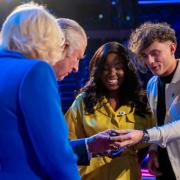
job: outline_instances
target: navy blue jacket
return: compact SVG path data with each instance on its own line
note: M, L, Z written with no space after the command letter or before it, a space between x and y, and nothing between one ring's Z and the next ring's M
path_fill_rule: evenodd
M89 165L90 161L88 155L85 143L85 139L80 139L76 140L71 140L70 143L72 147L75 154L77 155L78 159L77 164L80 165Z

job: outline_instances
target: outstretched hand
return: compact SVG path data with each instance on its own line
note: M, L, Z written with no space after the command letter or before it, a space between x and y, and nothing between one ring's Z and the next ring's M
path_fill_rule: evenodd
M131 146L138 143L139 142L140 142L143 137L143 131L139 130L115 130L116 136L111 136L110 139L112 141L114 141L114 145L121 147Z
M88 138L87 139L89 150L92 153L104 153L119 149L119 148L124 147L131 146L137 143L142 140L143 135L143 131L139 130L118 130L108 129L110 130L106 130Z
M89 146L89 151L92 153L104 153L108 151L115 150L119 147L112 139L111 141L111 134L116 131L115 130L109 129L108 129L88 138L87 137L88 148Z

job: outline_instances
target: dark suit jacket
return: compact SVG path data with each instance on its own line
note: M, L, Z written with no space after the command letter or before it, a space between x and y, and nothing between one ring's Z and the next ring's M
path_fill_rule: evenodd
M87 151L85 143L85 140L83 139L80 139L76 140L72 140L70 141L71 147L72 147L74 152L78 157L78 162L77 160L78 165L89 165L89 160Z
M77 159L73 152L68 140L67 128L62 110L58 93L56 79L53 70L46 62L26 58L21 54L16 52L0 50L0 55L0 179L36 180L45 179L65 179L71 180L80 179L77 169L76 161Z

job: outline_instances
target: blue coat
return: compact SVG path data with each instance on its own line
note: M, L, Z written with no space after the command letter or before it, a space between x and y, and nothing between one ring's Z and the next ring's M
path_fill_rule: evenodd
M11 51L5 51L1 50L0 53L0 179L3 180L13 179L24 180L49 179L68 179L73 180L80 179L77 169L76 161L77 159L72 150L69 144L66 123L62 111L55 78L54 73L50 65L45 62L38 60L28 59L19 53Z

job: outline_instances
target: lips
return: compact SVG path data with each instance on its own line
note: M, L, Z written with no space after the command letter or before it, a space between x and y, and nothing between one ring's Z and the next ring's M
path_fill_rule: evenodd
M118 80L116 79L107 79L106 83L107 81L107 84L113 85L116 84L118 84Z
M157 66L152 66L151 69L154 70L158 70L159 67Z

